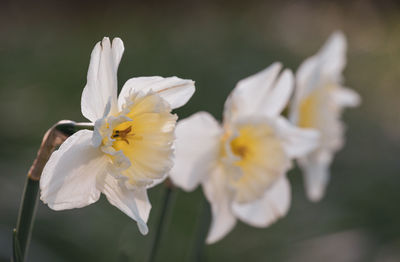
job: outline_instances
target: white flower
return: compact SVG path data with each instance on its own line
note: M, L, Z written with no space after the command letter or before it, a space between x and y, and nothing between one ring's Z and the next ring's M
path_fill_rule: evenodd
M179 122L176 129L176 160L170 174L174 183L186 190L191 191L201 182L206 197L211 204L213 217L211 227L207 239L207 243L213 243L224 237L234 226L237 218L255 227L265 227L286 214L290 203L290 187L285 174L291 166L291 159L305 154L314 149L318 138L317 132L298 128L291 124L284 118L279 115L286 106L293 89L293 76L290 70L286 70L278 77L281 67L280 63L275 63L266 69L239 82L226 101L222 127L209 113L201 112Z
M309 199L313 201L317 201L321 199L323 195L329 179L329 167L333 158L333 154L343 146L344 142L343 136L344 126L340 118L344 107L352 107L357 106L360 102L360 98L358 94L351 90L342 86L342 72L346 63L346 40L344 35L339 32L335 32L328 40L321 50L315 55L304 61L299 68L296 77L296 88L294 97L290 112L290 118L292 122L300 127L317 129L321 133L321 138L318 147L312 152L306 156L300 158L298 162L305 175L305 181L306 191Z
M83 207L95 202L99 199L101 192L105 194L109 202L136 221L142 234L146 234L148 229L146 224L151 207L147 195L147 189L162 181L166 176L173 164L173 154L174 130L177 116L170 113L172 109L182 106L188 101L194 92L194 82L190 80L183 80L176 77L163 78L159 77L142 77L129 79L123 87L117 100L117 71L124 49L123 43L119 38L115 38L111 44L109 38L105 38L97 43L92 52L87 77L87 83L83 91L81 103L81 109L84 116L94 123L94 131L84 130L77 132L66 140L57 151L53 153L43 171L40 182L41 194L41 200L54 210L59 210Z

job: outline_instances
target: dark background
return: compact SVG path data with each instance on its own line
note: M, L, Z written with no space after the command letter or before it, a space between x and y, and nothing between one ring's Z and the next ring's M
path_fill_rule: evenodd
M389 262L400 261L400 108L399 104L400 72L400 10L395 1L282 1L277 2L245 1L161 1L123 1L64 1L1 1L0 7L0 261L8 261L11 251L11 230L15 226L19 204L26 174L34 158L44 132L59 119L84 120L80 110L80 97L85 84L90 53L95 43L104 36L121 37L125 44L125 52L118 73L120 86L130 77L156 75L195 79L197 91L187 105L176 111L182 119L200 110L207 110L220 120L225 99L238 80L261 70L277 60L295 71L303 60L315 53L334 30L341 29L348 37L348 64L344 73L347 85L359 92L363 100L361 107L346 111L344 118L348 126L346 147L338 153L332 168L332 177L325 199L316 205L305 200L301 174L296 168L288 173L293 186L293 200L291 210L287 216L268 228L258 229L239 223L231 233L221 241L205 248L206 261L297 261L352 262L356 261ZM150 235L144 237L139 234L135 223L102 197L99 202L82 209L54 212L40 202L28 261L127 261L143 261L148 254L165 188L161 186L149 191L153 208L150 218ZM163 236L158 261L190 261L203 199L200 189L192 193L178 192L172 196L176 201Z

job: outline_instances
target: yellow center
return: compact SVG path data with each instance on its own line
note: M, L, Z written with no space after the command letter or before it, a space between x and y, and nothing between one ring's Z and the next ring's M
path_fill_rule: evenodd
M231 149L233 154L239 157L240 159L236 164L240 166L243 166L250 161L254 160L254 158L257 158L258 149L257 142L258 136L256 135L252 126L244 126L239 131L239 135L230 142Z
M299 107L298 126L304 128L316 128L318 125L319 118L323 110L329 109L328 100L330 93L337 87L333 85L327 84L321 88L317 88L317 89L313 91L302 100Z
M230 141L230 150L238 159L232 164L241 169L242 175L237 179L230 179L232 185L236 190L236 202L244 203L261 198L265 191L286 169L288 161L280 140L275 134L272 128L266 124L256 124L254 125L245 125L238 127L239 135ZM222 156L227 155L222 150Z
M319 93L316 89L316 91L314 91L304 99L303 100L300 105L299 112L299 120L298 125L303 128L311 128L315 126L316 119L317 115L316 115L319 103Z
M121 151L129 159L131 166L121 173L128 178L131 185L147 185L152 183L154 179L161 179L172 166L172 145L174 138L174 129L177 117L170 113L171 109L169 105L160 97L156 94L150 94L142 97L132 97L132 104L128 106L129 112L123 111L127 117L133 121L127 121L120 124L113 128L111 139L114 139L112 146L116 151Z

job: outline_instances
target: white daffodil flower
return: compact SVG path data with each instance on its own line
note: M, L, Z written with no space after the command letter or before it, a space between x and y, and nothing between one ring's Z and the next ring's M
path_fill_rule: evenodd
M177 123L176 136L175 166L171 169L170 175L174 183L189 192L201 183L206 197L211 204L213 217L211 227L206 242L213 243L224 237L234 227L237 218L255 227L266 227L287 213L290 203L290 186L285 174L291 166L291 158L302 156L314 149L319 135L316 131L301 129L291 124L284 118L280 114L287 105L293 89L293 76L290 70L286 70L278 77L281 67L280 63L275 63L266 69L239 82L226 101L222 126L209 114L205 112L200 112Z
M182 106L189 100L195 90L193 81L180 79L176 77L163 78L157 76L132 78L126 82L117 99L117 71L124 49L123 42L118 38L114 38L111 45L109 38L105 38L96 44L91 55L87 78L87 83L83 91L81 103L82 114L94 124L94 131L85 130L79 131L67 139L58 150L53 153L44 169L40 180L41 200L54 210L59 210L84 207L97 201L101 192L106 195L108 201L137 222L141 234L147 234L148 229L146 224L151 207L147 194L147 188L151 187L162 181L166 176L173 164L173 152L174 132L177 116L171 113L172 109Z
M304 61L299 68L296 77L296 88L294 97L290 112L290 120L295 124L303 128L313 128L320 132L321 138L318 147L312 152L306 156L300 158L298 162L305 175L305 185L308 198L313 201L317 201L321 199L323 195L329 179L329 167L332 161L334 153L340 149L344 143L343 132L344 134L344 125L340 119L344 107L353 107L359 105L360 101L359 95L355 92L342 86L342 72L346 63L346 40L344 35L340 32L335 32L317 54Z

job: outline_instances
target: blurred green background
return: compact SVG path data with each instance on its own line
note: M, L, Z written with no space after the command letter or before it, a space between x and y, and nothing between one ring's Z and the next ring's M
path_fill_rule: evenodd
M320 261L329 262L360 261L389 262L400 261L400 94L400 5L393 1L281 1L277 2L243 1L149 1L126 1L122 2L86 1L1 1L0 7L0 261L8 261L11 253L11 233L15 223L26 174L35 156L44 132L57 121L63 119L83 121L80 109L80 97L85 84L90 53L95 43L104 36L121 37L125 44L125 53L118 72L120 87L129 77L154 75L169 76L175 75L196 80L197 91L188 104L176 111L182 119L200 110L207 110L220 120L225 99L237 81L258 71L278 60L294 71L305 58L315 54L330 34L338 28L349 37L348 64L344 74L346 85L355 89L363 98L362 106L345 112L344 118L348 126L346 147L338 153L332 168L332 178L325 198L320 203L314 204L306 201L299 169L290 170L289 176L293 186L293 198L291 210L287 216L268 228L258 229L239 223L229 235L216 244L205 247L205 261ZM135 223L102 197L99 202L82 209L54 212L40 202L39 204L28 261L140 261L144 261L148 254L163 199L164 188L160 186L149 191L153 208L150 218L150 235L144 237L139 234ZM175 204L162 239L157 261L190 261L203 199L202 193L199 189L193 193L177 192L173 197Z

